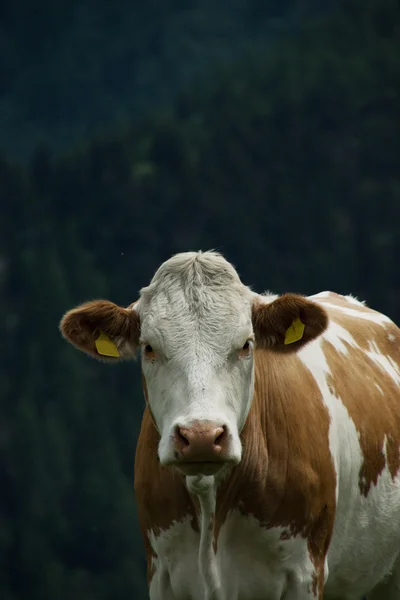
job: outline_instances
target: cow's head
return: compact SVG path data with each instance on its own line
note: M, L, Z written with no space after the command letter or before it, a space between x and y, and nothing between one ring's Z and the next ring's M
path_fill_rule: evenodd
M74 345L95 358L112 361L134 357L140 347L145 397L161 438L158 451L161 464L178 466L186 475L218 473L223 465L239 463L241 456L240 434L250 410L253 395L254 348L267 348L274 352L292 352L322 333L328 324L326 314L322 308L301 296L290 294L279 297L259 296L242 284L236 271L221 255L212 252L177 254L159 268L148 287L141 290L139 301L125 309L107 301L95 301L84 304L66 313L60 325L64 337Z

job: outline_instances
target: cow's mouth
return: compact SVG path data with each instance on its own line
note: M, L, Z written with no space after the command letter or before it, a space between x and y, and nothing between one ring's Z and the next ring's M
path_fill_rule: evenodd
M218 460L220 461L212 461L190 462L183 461L181 462L175 463L175 467L181 471L184 475L189 476L197 475L201 474L206 475L213 475L219 472L222 468L228 464L227 461Z

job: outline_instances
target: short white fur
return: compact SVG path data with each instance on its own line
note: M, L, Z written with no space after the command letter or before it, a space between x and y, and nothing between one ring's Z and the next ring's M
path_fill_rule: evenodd
M143 288L137 308L141 319L141 337L142 343L151 345L156 354L156 360L141 359L147 387L149 404L161 437L159 448L160 464L168 464L174 461L173 433L176 427L189 426L196 420L208 420L225 427L230 440L229 459L239 463L241 456L240 432L243 427L250 409L253 392L253 362L252 353L245 359L238 358L240 350L253 333L251 318L252 292L242 284L234 268L216 253L187 253L174 257L162 265L147 288Z

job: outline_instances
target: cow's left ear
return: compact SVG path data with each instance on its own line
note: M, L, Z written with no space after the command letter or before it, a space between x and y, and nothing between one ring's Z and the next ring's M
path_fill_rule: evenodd
M260 348L267 348L279 352L294 352L323 333L328 324L328 315L322 307L302 296L295 294L285 294L270 303L263 303L255 300L252 311L253 326L256 340L256 346Z

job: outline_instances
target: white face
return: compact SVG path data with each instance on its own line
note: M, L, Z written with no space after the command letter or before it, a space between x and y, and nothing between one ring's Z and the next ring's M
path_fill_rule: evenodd
M182 274L182 269L168 269L170 260L159 269L149 287L144 290L137 308L141 322L142 368L146 382L149 406L160 434L159 457L161 464L176 464L187 474L217 472L224 464L240 462L241 446L239 435L248 415L253 395L253 332L251 318L251 291L242 284L232 266L222 259L216 263L202 265L200 259Z

